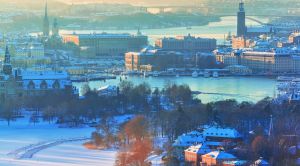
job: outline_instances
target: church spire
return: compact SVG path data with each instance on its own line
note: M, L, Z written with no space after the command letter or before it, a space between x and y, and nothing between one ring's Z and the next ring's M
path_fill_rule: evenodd
M10 55L9 51L8 46L6 46L5 57L4 63L6 64L10 64Z
M45 11L45 17L48 17L48 2L46 0Z
M13 74L12 73L12 66L10 60L10 55L9 51L8 46L6 46L5 57L4 61L3 70L4 74L9 75Z
M49 26L48 11L48 4L46 0L45 9L45 13L43 23L43 33L44 37L48 37L49 35Z

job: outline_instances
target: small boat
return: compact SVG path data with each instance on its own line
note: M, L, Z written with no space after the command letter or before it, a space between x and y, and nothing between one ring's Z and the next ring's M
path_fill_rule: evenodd
M194 78L197 78L198 76L198 72L196 71L195 70L192 74L193 79Z
M210 77L210 73L207 71L204 72L204 77L207 78L209 78Z
M218 72L214 71L216 72L213 72L213 78L218 78L219 76Z
M145 78L148 77L148 73L144 72L143 71L143 75Z
M191 30L193 28L189 26L186 27L187 30Z
M289 81L293 81L291 80L295 79L295 77L281 76L278 76L277 79L277 81L284 81L282 82Z
M159 74L156 70L154 73L153 71L153 76L156 77L160 76L159 75Z

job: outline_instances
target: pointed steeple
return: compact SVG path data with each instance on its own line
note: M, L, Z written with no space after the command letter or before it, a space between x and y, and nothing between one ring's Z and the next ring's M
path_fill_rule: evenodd
M46 0L45 9L45 17L48 17L48 2Z
M43 23L43 33L44 37L48 37L49 35L49 26L48 11L48 4L46 0L45 9L45 13Z
M10 60L10 55L9 50L7 45L6 47L5 56L3 68L3 73L7 75L11 75L12 73L12 66Z
M6 46L5 57L4 63L6 64L10 64L10 55L9 51L8 46Z

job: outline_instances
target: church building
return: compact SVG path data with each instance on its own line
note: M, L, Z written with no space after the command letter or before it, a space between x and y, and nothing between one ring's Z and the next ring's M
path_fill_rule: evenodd
M0 101L4 101L8 98L20 98L32 96L41 96L48 93L71 93L69 95L78 94L77 89L72 86L72 83L67 72L63 71L58 72L54 71L29 71L18 69L13 69L13 68L10 62L10 54L7 46L6 48L5 55L5 59L3 65L3 69L0 75Z

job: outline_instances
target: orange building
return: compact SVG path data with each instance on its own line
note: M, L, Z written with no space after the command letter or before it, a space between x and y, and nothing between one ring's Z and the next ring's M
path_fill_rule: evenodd
M79 46L79 36L77 35L63 35L62 37L63 43L73 43Z
M192 165L197 166L198 166L201 160L201 156L204 154L211 152L211 149L205 144L200 144L196 146L191 146L187 149L186 149L184 153L185 153L185 161L192 164Z
M233 37L232 40L232 48L234 49L249 48L251 43L251 40L248 39L248 40L243 37Z

